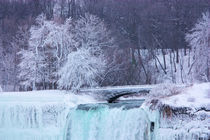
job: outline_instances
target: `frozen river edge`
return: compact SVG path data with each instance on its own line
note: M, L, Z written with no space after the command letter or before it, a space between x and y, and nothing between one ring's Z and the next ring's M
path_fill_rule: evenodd
M105 101L98 101L89 95L80 95L70 94L66 91L35 91L29 92L16 93L12 92L8 93L0 93L0 138L5 140L22 138L21 139L31 139L32 137L35 139L51 139L62 140L65 136L66 119L70 109L76 107L80 104L93 104L102 103ZM209 104L208 100L209 96L209 83L205 84L195 85L187 88L184 92L177 95L164 97L147 98L143 105L139 108L143 109L148 115L150 126L150 131L154 131L150 134L149 139L165 140L174 139L200 139L209 140ZM195 91L199 88L199 97L197 98ZM193 89L194 93L191 93ZM195 100L191 99L195 97Z

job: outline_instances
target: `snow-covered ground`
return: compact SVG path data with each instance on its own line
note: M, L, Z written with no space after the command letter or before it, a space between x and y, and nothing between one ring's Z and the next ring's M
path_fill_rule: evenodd
M155 108L156 111L159 110L160 116L156 124L158 123L159 127L157 131L157 135L156 136L158 140L169 140L169 139L173 140L177 139L184 140L195 140L199 139L208 140L210 137L209 129L210 123L210 111L209 113L210 105L210 83L204 83L200 84L196 84L180 88L175 85L165 84L167 85L159 85L150 92L152 94L147 97L149 98L147 102L152 104L149 104ZM145 105L150 105L148 104L145 103Z
M183 89L181 89L181 92L175 95L167 97L161 99L162 103L167 104L171 106L178 107L188 107L192 108L197 109L204 107L209 110L210 110L210 83L204 83L200 84L197 84L187 87Z
M6 102L15 103L22 103L35 104L40 104L57 103L64 103L72 107L73 107L79 104L95 103L97 102L93 97L86 95L79 95L71 93L67 91L59 90L47 90L43 91L39 91L21 92L1 92L0 95L0 103Z

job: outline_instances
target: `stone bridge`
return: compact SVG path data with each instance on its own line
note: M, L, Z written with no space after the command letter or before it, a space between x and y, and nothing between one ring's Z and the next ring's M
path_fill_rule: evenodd
M154 85L145 85L141 86L137 85L139 86L124 86L110 87L94 88L92 88L80 89L79 93L90 94L96 96L100 99L102 99L108 101L109 103L113 102L119 98L120 97L125 95L129 95L136 94L141 95L149 93L149 92L153 87L154 89Z

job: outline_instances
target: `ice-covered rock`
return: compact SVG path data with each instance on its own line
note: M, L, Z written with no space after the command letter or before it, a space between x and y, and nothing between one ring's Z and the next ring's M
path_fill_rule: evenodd
M149 106L150 110L158 110L160 115L159 117L159 121L155 121L157 122L159 127L156 133L156 139L159 140L198 140L196 139L209 140L210 138L209 127L210 109L209 111L210 105L210 83L204 83L200 84L197 84L186 87L180 89L175 85L167 85L169 86L164 85L156 88L152 90L148 100L145 102L145 106Z

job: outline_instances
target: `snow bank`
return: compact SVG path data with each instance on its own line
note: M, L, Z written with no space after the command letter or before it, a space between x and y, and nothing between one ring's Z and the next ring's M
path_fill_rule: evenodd
M87 95L78 95L71 93L67 91L57 90L47 90L45 91L40 91L22 92L2 92L0 95L0 103L6 102L15 103L19 103L19 104L23 103L34 104L34 105L38 104L57 103L62 103L67 105L71 107L73 107L79 104L83 104L94 103L98 102L92 97Z
M156 85L156 87L152 89L149 93L148 97L151 98L162 98L170 96L176 95L180 93L181 93L181 92L185 86L186 85L179 85L173 84L167 83L169 84L160 84Z
M175 85L171 85L167 84L163 85L159 85L151 91L146 102L145 102L144 106L149 107L153 111L159 111L159 120L154 123L159 126L156 132L157 140L169 140L181 139L185 140L200 139L207 140L210 138L209 129L209 121L210 115L209 111L210 107L210 83L203 83L201 84L195 84L190 86L182 87Z
M201 84L196 84L189 87L187 87L181 90L180 93L177 94L173 96L167 97L161 99L162 103L167 104L171 106L178 107L188 107L192 108L197 109L205 107L206 109L210 109L210 83L203 83Z

